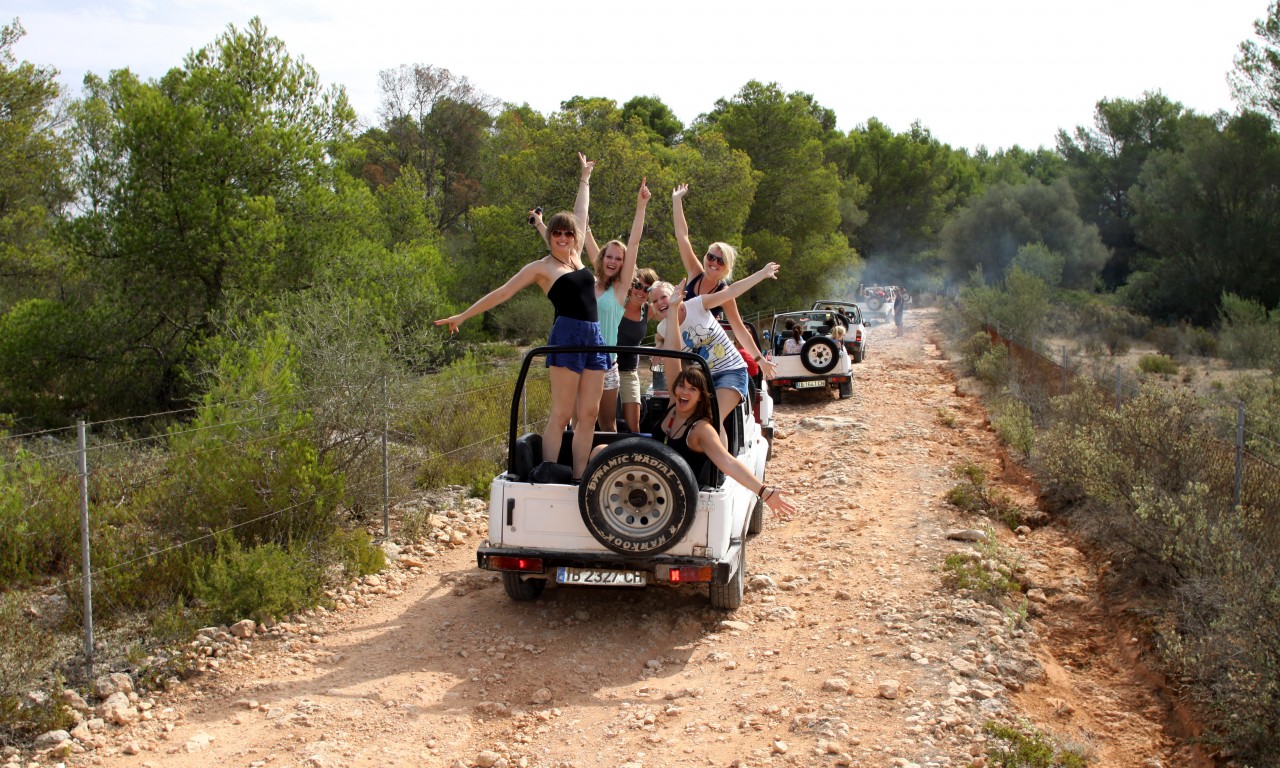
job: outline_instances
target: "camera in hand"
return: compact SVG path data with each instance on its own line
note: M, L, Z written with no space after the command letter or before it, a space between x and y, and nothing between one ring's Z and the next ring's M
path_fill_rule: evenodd
M537 206L534 210L535 214L539 216L542 214L543 210L541 206ZM535 215L530 215L528 218L528 223L532 225L535 223Z

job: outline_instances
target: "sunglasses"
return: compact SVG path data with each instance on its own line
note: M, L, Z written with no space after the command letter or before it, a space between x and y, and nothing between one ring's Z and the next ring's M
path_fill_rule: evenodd
M634 281L631 285L631 290L642 290L647 293L651 290L649 286L639 281Z
M552 229L549 233L551 237L567 237L571 238L575 236L575 231L571 229Z
M705 255L705 259L710 263L716 263L722 265L726 265L727 263L724 257L714 252L709 252Z

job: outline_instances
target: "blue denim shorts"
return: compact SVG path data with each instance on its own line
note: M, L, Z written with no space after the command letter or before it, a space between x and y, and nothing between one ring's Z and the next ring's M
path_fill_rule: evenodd
M561 316L555 319L548 341L548 346L603 346L604 342L598 322L578 320ZM612 365L608 355L602 352L592 353L549 353L546 357L546 365L566 368L580 374L585 370L607 371Z
M746 366L712 373L712 389L733 389L739 392L743 401L749 401L748 384L748 372Z

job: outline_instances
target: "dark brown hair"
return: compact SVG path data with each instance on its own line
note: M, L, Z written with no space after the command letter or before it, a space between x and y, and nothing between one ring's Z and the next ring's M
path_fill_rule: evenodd
M707 380L702 370L697 367L689 367L682 370L676 377L669 389L672 398L674 398L676 389L681 383L686 383L698 390L700 395L692 416L692 420L704 420L714 425L711 403L712 394Z
M585 241L584 234L573 213L568 211L561 211L553 216L546 225L546 233L544 237L549 248L552 230L572 230L574 234L575 251L580 252Z

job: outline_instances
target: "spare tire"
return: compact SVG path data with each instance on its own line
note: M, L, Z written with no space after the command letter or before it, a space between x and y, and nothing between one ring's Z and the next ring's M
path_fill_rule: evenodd
M869 306L872 311L877 311L884 305L884 299L879 295L872 295L869 300Z
M806 369L815 374L824 374L830 371L836 366L839 356L838 348L833 340L827 337L815 336L805 342L801 350L801 360Z
M583 522L596 540L612 551L625 554L656 554L668 549L681 539L693 521L696 509L698 486L692 471L683 458L671 448L652 439L636 437L619 440L608 445L589 461L579 489L579 505Z

